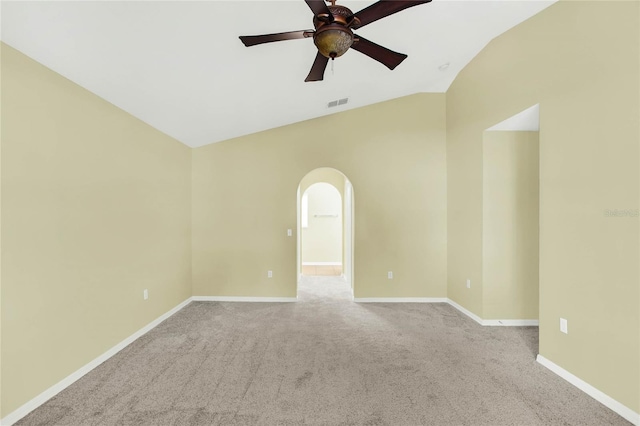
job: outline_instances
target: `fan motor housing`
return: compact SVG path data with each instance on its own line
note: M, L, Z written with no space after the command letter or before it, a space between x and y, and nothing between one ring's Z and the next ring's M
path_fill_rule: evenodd
M316 29L324 25L332 22L346 26L349 26L354 19L354 15L352 11L348 8L340 5L328 5L329 10L333 16L333 20L331 21L329 20L329 16L325 14L321 14L317 16L314 16L313 22Z

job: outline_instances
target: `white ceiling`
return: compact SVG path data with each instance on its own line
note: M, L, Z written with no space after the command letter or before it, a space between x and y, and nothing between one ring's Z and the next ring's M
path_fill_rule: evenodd
M83 1L1 1L1 39L6 43L163 132L190 146L195 147L419 92L445 92L460 70L493 38L552 4L555 0L534 0L464 1L438 0L406 10L368 25L357 32L371 41L410 56L393 71L356 51L349 51L326 70L324 82L304 83L316 54L312 39L293 40L245 48L237 36L312 29L312 13L303 0L271 1ZM346 1L338 2L356 12L374 1ZM328 101L349 97L348 105L327 109ZM444 71L438 68L445 63L451 64Z

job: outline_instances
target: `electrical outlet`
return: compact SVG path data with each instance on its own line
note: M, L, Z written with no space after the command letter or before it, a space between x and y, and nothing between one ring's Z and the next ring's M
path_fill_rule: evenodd
M292 236L292 229L287 229L287 236L290 237Z
M568 323L567 319L561 318L560 319L560 331L566 334L568 334Z
M471 287L471 281L472 280L468 279L466 281L466 286L469 290Z
M143 298L144 300L148 300L149 296L148 290L146 289L144 289L143 294Z
M393 273L392 271L388 271L388 279L393 279Z
M270 269L267 274L268 279L269 278L272 278L273 277L273 273Z

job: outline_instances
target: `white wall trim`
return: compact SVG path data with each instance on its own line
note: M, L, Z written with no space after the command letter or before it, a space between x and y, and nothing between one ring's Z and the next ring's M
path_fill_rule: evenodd
M447 303L448 298L430 298L406 297L404 298L354 298L354 302L359 303Z
M539 363L587 394L596 400L621 416L634 425L640 426L640 414L627 407L586 382L539 354L538 353L536 360Z
M448 303L453 307L469 317L478 323L478 324L483 325L483 319L478 316L460 305L454 301L450 299L448 299Z
M302 262L302 265L305 266L342 266L342 262Z
M130 344L182 309L190 303L193 298L189 298L134 333L99 356L49 388L21 406L0 420L0 425L8 426L12 425L65 389L104 362L116 354Z
M255 297L233 296L193 296L191 299L194 301L226 302L296 302L298 297Z
M485 326L539 326L539 320L529 319L503 319L497 320L493 319L491 320L482 320L482 325Z
M483 326L539 326L539 320L531 319L493 319L485 320L460 305L451 299L447 299L448 303L452 306L475 321L479 324Z

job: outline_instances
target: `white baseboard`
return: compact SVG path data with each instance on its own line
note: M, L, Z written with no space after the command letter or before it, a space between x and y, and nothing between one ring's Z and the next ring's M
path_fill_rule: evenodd
M191 299L194 301L204 301L231 302L293 302L297 302L297 297L254 297L232 296L193 296Z
M419 298L407 297L405 298L354 298L354 302L359 303L447 303L447 298Z
M539 363L587 394L619 415L636 426L640 426L640 414L627 407L594 387L546 358L538 353L536 360Z
M450 299L448 299L448 303L456 309L469 317L478 323L478 324L483 325L483 319L478 316L460 305L454 301Z
M359 303L447 303L472 319L482 326L539 326L539 321L537 320L503 319L499 320L494 319L490 320L484 320L478 316L452 300L447 298L413 298L409 297L407 298L354 298L354 302Z
M305 266L342 266L342 262L303 262L302 265Z
M482 320L482 325L485 326L539 326L539 320L529 319L522 320L520 319L502 319L500 320Z
M455 308L475 321L479 324L483 326L539 326L539 320L529 319L521 320L523 319L494 319L486 320L481 318L477 315L468 310L457 303L450 299L447 299L448 303Z
M191 297L137 331L99 356L65 378L59 382L55 384L0 420L0 425L7 426L12 425L40 406L75 382L133 342L179 311L191 302Z

